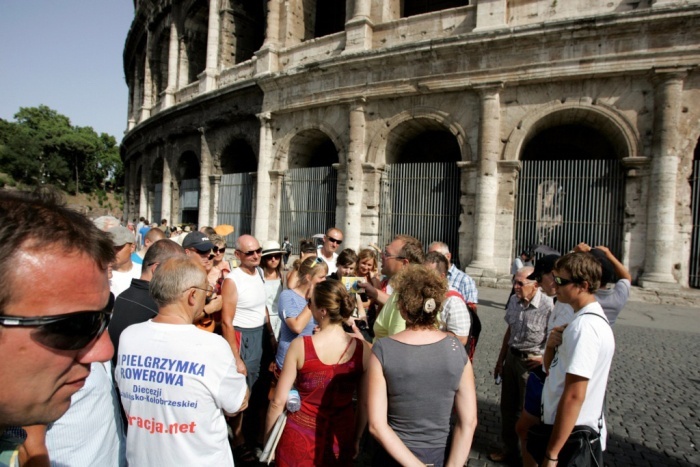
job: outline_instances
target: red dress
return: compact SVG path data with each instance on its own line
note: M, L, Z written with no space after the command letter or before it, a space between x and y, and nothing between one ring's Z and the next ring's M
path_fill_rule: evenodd
M275 466L353 466L355 423L355 412L351 399L363 372L362 343L357 339L353 355L346 363L327 366L318 359L311 336L304 336L305 361L296 378L296 386L302 402L301 409L297 412L288 414L288 418L276 451Z

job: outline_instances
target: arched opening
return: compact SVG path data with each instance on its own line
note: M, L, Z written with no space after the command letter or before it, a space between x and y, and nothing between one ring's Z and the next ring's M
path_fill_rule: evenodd
M401 7L401 17L407 17L431 12L444 10L469 5L469 0L403 0Z
M223 151L221 157L221 164L222 174L219 190L219 199L217 215L218 224L227 224L234 225L236 236L252 233L252 215L255 186L255 177L257 169L257 157L250 145L244 140L238 139L231 142Z
M191 8L185 18L183 35L184 39L184 56L182 58L187 67L187 83L191 83L198 80L198 75L204 71L206 66L207 38L208 34L208 19L209 13L208 2L200 0Z
M162 157L157 157L151 166L148 189L148 201L149 211L146 216L150 222L159 222L162 218L162 209L163 167L164 163Z
M199 212L199 195L200 185L199 181L200 167L199 161L196 154L191 151L186 151L180 157L177 166L176 172L177 188L178 194L173 193L173 202L177 201L179 205L177 209L172 210L179 213L180 222L197 224Z
M336 211L337 171L332 165L338 163L339 157L335 144L324 132L316 129L303 131L293 137L290 143L288 154L288 169L283 178L280 217L280 235L289 237L294 245L299 238L306 238L318 233L324 233L326 229L335 225Z
M152 102L156 103L160 101L160 96L165 90L167 86L168 72L169 31L167 28L160 31L151 49L150 60L152 98Z
M620 157L626 157L628 150L614 134L609 134L611 125L603 118L587 118L584 124L580 117L560 112L547 117L537 124L523 144L521 155L522 167L519 178L516 202L514 254L535 245L546 245L560 252L568 251L581 241L594 245L607 245L617 257L621 256L624 216L624 174L620 161Z
M462 159L458 139L440 123L431 119L421 118L406 121L395 128L388 136L386 148L386 165L381 181L379 218L380 222L380 244L387 244L395 234L408 234L418 238L425 246L434 241L442 241L448 244L455 262L459 267L459 218L461 210L460 201L460 174L456 162Z
M255 51L259 50L264 41L266 26L266 3L258 0L233 1L229 0L227 6L221 11L221 64L224 69L252 58Z
M690 259L689 268L689 286L695 288L700 288L700 140L699 138L694 151L693 166L692 175L690 180L691 186L691 206L693 222Z
M321 37L343 31L345 26L346 18L346 0L317 0L315 6L314 37Z

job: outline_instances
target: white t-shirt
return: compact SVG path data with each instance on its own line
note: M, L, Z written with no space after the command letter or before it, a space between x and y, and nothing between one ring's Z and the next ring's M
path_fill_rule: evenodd
M588 379L588 385L584 401L575 424L588 426L598 430L598 423L601 416L609 372L615 348L614 334L598 302L594 302L581 309L563 333L562 343L558 348L550 367L549 377L545 381L542 398L544 408L543 415L544 423L554 424L559 402L564 391L566 374L572 374ZM604 419L601 434L602 449L606 446L606 429ZM584 316L587 314L595 314L599 316Z
M229 345L221 336L198 329L194 326L157 323L149 321L128 327L121 335L115 377L127 418L127 459L130 466L202 465L234 466L228 439L227 427L222 410L232 413L240 408L247 389L245 377L237 372L234 357Z
M574 317L574 313L573 309L570 305L557 301L554 306L549 318L547 329L547 338L549 338L549 335L554 327L562 326L563 325L568 324L572 321Z
M116 298L122 292L130 287L132 278L140 279L142 269L142 265L140 264L132 263L132 267L130 271L126 272L120 272L112 269L112 276L110 280L110 290Z
M607 289L599 289L595 295L597 300L601 305L607 318L611 325L615 323L619 314L626 304L630 294L631 283L626 279L621 279L615 283L614 287Z
M329 259L324 256L322 252L322 245L317 250L317 257L321 258L325 262L328 267L328 275L332 274L337 272L337 268L336 261L338 257L338 253L333 253L332 257L333 258Z
M250 329L263 326L266 320L266 307L267 297L265 287L261 275L257 269L254 274L250 275L239 267L230 272L226 277L226 280L233 280L237 286L238 300L236 306L236 311L234 316L233 325L240 328Z

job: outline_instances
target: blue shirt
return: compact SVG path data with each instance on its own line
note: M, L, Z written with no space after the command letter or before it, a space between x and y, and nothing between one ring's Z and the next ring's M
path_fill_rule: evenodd
M457 290L464 298L466 302L478 303L478 292L474 280L465 273L457 268L453 263L448 271L447 276L449 286Z
M292 290L284 290L280 295L278 303L278 312L281 322L281 327L276 358L277 367L281 370L283 366L284 360L292 340L299 336L309 336L313 334L313 329L317 324L312 317L300 334L294 333L288 326L286 322L286 318L293 318L299 316L307 304L307 300Z

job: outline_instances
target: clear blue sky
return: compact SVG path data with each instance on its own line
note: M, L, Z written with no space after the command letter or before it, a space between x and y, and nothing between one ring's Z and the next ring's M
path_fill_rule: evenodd
M125 41L134 13L132 0L0 0L0 119L11 120L20 107L33 107L43 104L70 118L72 125L93 127L96 132L112 134L120 142L126 128L128 95L122 63L122 55Z

